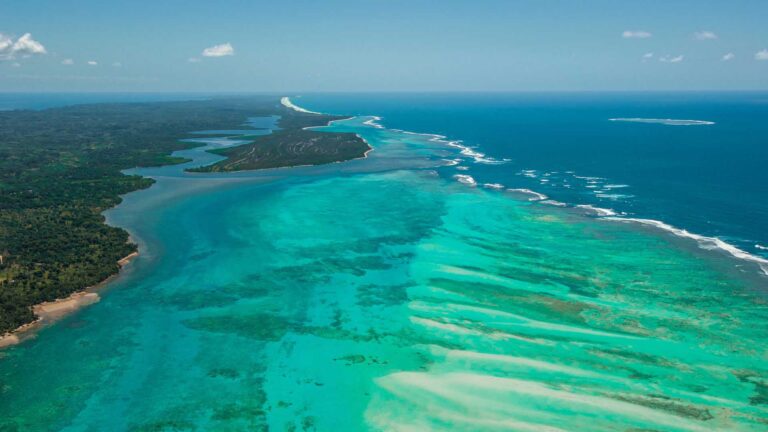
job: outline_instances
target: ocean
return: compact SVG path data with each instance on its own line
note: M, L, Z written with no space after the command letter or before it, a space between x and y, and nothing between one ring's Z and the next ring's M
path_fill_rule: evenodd
M543 193L555 200L573 205L584 204L612 210L625 216L658 220L697 234L717 237L752 254L768 257L768 169L768 93L596 93L466 94L326 95L304 96L295 100L312 110L381 116L386 127L444 135L497 159L508 159L504 164L471 164L471 174L478 182L501 183L510 188L526 188ZM608 121L617 118L700 120L715 123L710 125L673 125L654 123Z
M293 103L309 110L356 116L320 129L357 133L375 148L367 158L331 165L227 174L188 174L182 168L219 160L204 149L238 144L238 140L189 135L206 146L178 153L193 160L186 165L128 170L158 180L151 188L132 193L106 214L108 223L128 229L142 252L101 294L101 301L39 332L36 337L0 353L0 429L29 431L142 430L656 430L679 431L768 429L767 275L764 268L768 198L760 188L766 184L766 94L345 94L292 96ZM277 118L256 118L249 121L269 133Z

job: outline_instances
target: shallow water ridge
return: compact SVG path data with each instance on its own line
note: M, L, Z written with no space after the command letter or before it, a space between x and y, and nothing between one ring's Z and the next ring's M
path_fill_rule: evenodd
M367 158L333 165L217 175L182 173L183 166L136 170L159 180L151 189L131 194L108 215L110 222L127 228L142 245L142 253L104 294L101 302L41 332L36 339L3 352L0 361L0 430L153 430L641 430L768 430L767 307L764 276L735 270L730 256L698 248L694 242L633 225L600 220L523 199L514 194L441 178L452 159L475 160L435 136L414 134L378 127L374 119L362 117L333 123L327 130L356 132L375 148ZM184 153L200 164L218 158L196 149ZM253 120L261 127L272 127L275 119ZM197 137L214 146L232 142Z

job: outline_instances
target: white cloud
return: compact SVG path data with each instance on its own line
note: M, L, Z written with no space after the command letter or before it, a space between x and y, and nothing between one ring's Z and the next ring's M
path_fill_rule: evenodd
M755 56L754 56L756 60L764 61L768 60L768 49L763 49L755 54Z
M694 33L694 38L698 40L711 40L718 39L718 37L714 32L708 31L700 31Z
M46 54L47 52L44 46L39 42L33 39L30 33L26 33L14 41L11 37L1 34L0 35L0 60L13 60L18 56L25 58L35 55L39 55Z
M7 51L10 51L13 45L13 40L9 37L0 33L0 55L1 55Z
M627 30L622 33L622 37L625 38L642 38L640 39L649 38L653 35L649 32L640 30L638 31L633 31Z
M188 60L188 62L193 63L197 63L201 61L201 59L196 57L190 57Z
M653 52L647 52L649 53L645 53L642 57L643 61L645 61L649 60L653 58L654 54Z
M723 56L721 60L724 61L729 61L735 58L735 54L734 54L730 52L724 55Z
M21 64L17 62L14 62L12 65L12 67L21 67Z
M20 53L23 55L46 54L47 52L44 46L39 42L33 39L32 38L30 33L26 33L15 42L12 49L16 53Z
M91 66L95 66L99 63L93 60L89 60L88 62L87 60L87 64Z
M225 44L216 45L211 47L205 48L202 52L202 57L218 57L229 56L234 55L234 50L233 46L229 43L223 43Z
M119 68L123 66L121 62L113 62L112 65L114 67Z
M661 57L660 56L659 61L667 63L678 63L683 61L685 56L681 55L673 57L668 55L665 56Z
M74 60L69 58L61 61L61 64L64 65L72 65L74 64Z

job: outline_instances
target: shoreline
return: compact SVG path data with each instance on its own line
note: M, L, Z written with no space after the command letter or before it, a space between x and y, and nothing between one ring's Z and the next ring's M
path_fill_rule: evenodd
M99 302L101 298L98 292L122 273L122 268L139 255L138 250L118 260L119 270L99 283L75 292L64 298L32 305L32 309L36 317L34 321L22 325L0 336L0 352L4 349L35 337L36 332L68 316L86 306ZM691 240L701 249L723 253L739 261L745 261L758 267L760 276L768 276L768 260L740 249L716 237L710 237L693 233L656 220L625 217L617 215L610 210L583 204L563 204L562 207L570 207L590 211L596 219L649 226L655 228L661 233ZM430 137L430 141L443 142L450 147L461 149L460 154L465 158L474 159L475 163L481 163L478 158L482 159L486 155L472 152L465 152L468 148L455 141L448 141L446 136L392 129L394 131ZM527 189L506 189L512 192L524 193L534 196L526 200L545 204L552 204L543 194ZM354 134L366 144L368 148L362 156L331 162L333 164L368 158L374 147L358 134ZM290 102L290 98L284 97L288 103L281 103L286 108L308 114L320 114L302 108ZM350 116L337 120L330 120L323 126L310 126L302 128L306 130L330 127L335 122L347 120L360 116ZM377 122L381 117L371 116L363 124L379 129L386 128ZM470 176L456 174L457 181L473 186L478 185ZM240 171L254 171L304 167L318 165L295 165ZM504 185L494 184L490 189L504 189Z
M73 293L66 297L33 305L32 310L36 317L34 321L22 325L15 329L0 335L0 350L16 345L34 337L38 331L68 316L84 307L91 305L100 301L99 291L121 274L123 268L139 255L138 250L118 260L117 263L120 268L117 272L95 285L87 287ZM362 156L332 163L339 163L354 160L367 158L369 153L375 149L365 140L356 134L368 147ZM310 114L322 114L306 110L291 103L289 98L283 97L288 100L288 104L281 102L285 107L300 112ZM304 129L327 127L336 120L331 120L324 126L305 127ZM290 168L313 165L298 165L294 166L277 167L271 169ZM350 116L344 120L354 117Z
M91 305L100 301L99 291L122 273L122 269L138 256L140 252L136 251L116 261L120 268L117 273L113 274L97 284L75 292L64 298L36 304L32 307L36 319L0 336L0 352L4 349L18 344L34 337L38 331L68 316L84 307Z
M281 104L285 107L301 113L314 114L322 115L322 113L308 110L292 103L289 97L281 97ZM368 150L365 151L362 156L350 159L340 160L331 163L340 163L354 160L365 159L367 158L369 153L373 151L374 147L369 144L363 137L358 134L354 134L368 146ZM308 130L329 127L335 122L349 120L359 116L350 116L342 119L328 121L326 125L322 126L310 126L302 128L304 130ZM369 124L368 122L375 122L370 124L377 128L383 128L383 126L374 123L382 118L376 116L372 116L372 119L363 123L365 124ZM307 166L317 166L315 165L295 165L297 166L277 167L280 168L287 168Z
M97 292L121 274L123 268L139 255L138 250L116 261L119 267L118 271L95 285L86 287L63 298L36 304L31 306L36 318L32 321L24 324L12 330L0 335L0 353L7 348L21 343L34 337L38 331L89 305L99 302L101 298ZM320 113L307 110L293 104L288 97L282 97L280 102L285 107L301 113L323 115ZM356 134L368 147L362 156L333 162L338 163L367 158L369 153L375 149L364 139ZM314 128L330 126L336 120L332 120L323 126L313 126L302 128L306 130ZM294 166L277 167L271 169L290 168L314 165L298 165ZM356 116L351 116L342 120L353 118Z

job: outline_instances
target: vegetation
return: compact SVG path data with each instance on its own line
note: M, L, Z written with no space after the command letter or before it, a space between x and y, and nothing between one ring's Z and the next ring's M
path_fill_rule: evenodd
M214 150L212 152L229 158L218 163L189 170L200 172L249 170L304 165L316 165L347 160L363 157L370 148L361 138L352 133L340 133L320 132L304 129L307 127L324 125L331 121L343 118L334 116L302 113L291 111L286 111L279 122L280 130L268 135L254 137L252 143L240 146Z
M121 174L122 169L180 162L179 158L169 157L170 152L195 145L178 141L191 131L216 129L239 128L248 117L278 114L288 114L275 97L251 97L245 98L178 102L83 105L35 111L0 111L0 268L0 334L34 320L31 305L60 298L98 283L118 272L117 260L136 250L125 231L105 224L102 212L120 202L119 195L150 186L153 180ZM289 130L318 122L307 115L287 116L282 124L286 134L296 132Z

